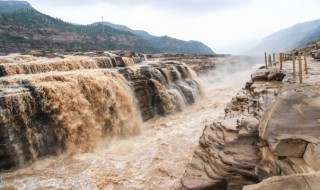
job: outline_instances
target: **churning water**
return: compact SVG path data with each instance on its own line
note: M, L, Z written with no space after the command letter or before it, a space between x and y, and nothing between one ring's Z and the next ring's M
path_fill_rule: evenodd
M3 189L178 189L180 186L180 179L187 165L191 159L193 151L202 132L204 125L208 124L220 118L224 117L224 108L227 103L238 90L244 87L245 81L249 80L250 73L258 67L250 63L244 58L232 58L223 63L220 63L218 67L198 77L203 84L206 91L206 97L180 112L174 113L165 117L154 118L142 124L141 131L139 135L123 138L118 138L114 139L110 142L100 142L93 152L89 153L81 153L62 155L58 157L48 157L38 161L30 166L12 172L8 172L0 174L0 188ZM43 83L43 87L50 84ZM69 81L72 82L72 76Z

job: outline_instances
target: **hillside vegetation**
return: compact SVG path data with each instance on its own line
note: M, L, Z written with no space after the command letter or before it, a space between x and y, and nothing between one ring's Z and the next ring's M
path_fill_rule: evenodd
M124 50L133 51L143 53L170 53L213 54L212 50L200 42L193 41L189 42L167 37L161 37L148 39L134 32L121 29L117 29L101 23L97 23L89 25L82 25L72 24L64 21L44 14L36 10L28 3L24 1L0 1L0 52L4 53L17 52L22 52L30 50L39 50L67 52L86 51Z
M109 22L99 22L99 24L101 24L106 25L119 30L126 31L130 32L145 39L162 53L170 52L183 53L189 54L193 53L204 54L214 54L214 53L209 47L202 43L197 41L185 41L173 38L168 36L164 36L158 37L159 36L154 36L145 31L141 30L134 30L127 27L128 26L114 24Z

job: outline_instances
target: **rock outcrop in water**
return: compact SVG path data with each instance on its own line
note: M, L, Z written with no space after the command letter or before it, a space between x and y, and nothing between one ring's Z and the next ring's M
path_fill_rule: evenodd
M71 153L92 151L97 144L111 139L116 136L125 136L139 133L141 121L149 119L157 115L165 115L181 110L186 106L192 104L204 94L196 75L185 63L177 61L153 61L145 62L147 56L130 52L98 52L96 53L83 53L76 55L64 55L53 58L39 57L24 55L13 55L0 57L0 108L0 169L6 169L34 161L39 158L48 155L54 155L64 151Z
M319 171L319 159L320 155L319 142L319 127L320 103L319 79L317 79L319 72L318 63L310 64L308 77L304 79L306 84L297 84L288 76L284 83L278 82L283 79L284 73L276 69L260 69L252 75L252 81L247 83L246 88L237 94L228 105L225 110L225 119L205 127L203 134L200 138L199 144L194 153L193 158L182 179L183 189L241 189L246 185L245 189L277 189L285 187L291 189L316 189L319 185L319 174L314 172ZM291 73L289 64L285 64L285 70ZM257 185L250 185L261 181L263 182ZM273 176L284 176L278 177L268 178Z

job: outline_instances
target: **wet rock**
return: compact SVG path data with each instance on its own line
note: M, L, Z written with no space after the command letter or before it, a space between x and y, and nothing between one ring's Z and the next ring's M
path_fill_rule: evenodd
M251 75L251 76L252 81L267 81L268 79L268 74L270 73L270 69L260 69L256 71Z
M129 68L119 69L119 72L124 75L127 80L131 83L134 89L143 120L147 120L157 115L166 115L179 110L186 105L192 105L198 98L202 96L200 84L196 80L189 72L190 72L189 68L184 63L171 61L167 62L162 61L157 64L153 64L142 66L135 70Z
M252 81L274 81L274 80L278 81L282 81L285 76L285 75L282 70L281 72L279 69L273 68L270 68L266 69L260 69L254 72L251 76Z
M245 87L246 89L250 89L250 88L253 83L253 81L251 80L246 82Z
M275 81L273 80L278 81L282 81L286 75L283 73L283 71L275 69L272 69L268 75L267 77L268 81Z

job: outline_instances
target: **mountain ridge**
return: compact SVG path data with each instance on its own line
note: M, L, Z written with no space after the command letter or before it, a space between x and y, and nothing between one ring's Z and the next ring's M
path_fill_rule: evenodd
M16 11L20 9L34 9L31 5L31 4L26 1L9 0L0 0L0 12L11 12Z
M109 26L116 29L130 32L136 35L141 37L150 42L153 46L157 46L158 49L163 53L168 53L171 51L176 51L176 53L196 53L203 54L203 52L206 54L214 54L214 52L207 46L201 42L195 41L194 40L186 41L170 37L171 36L154 36L145 31L141 30L134 30L124 25L114 24L110 22L98 22L95 24L100 24Z
M255 47L250 50L254 54L261 53L265 51L270 52L283 52L298 48L306 45L314 41L320 40L320 18L315 20L308 21L306 22L298 23L290 27L282 29L277 32L271 34L266 37Z
M199 54L213 54L212 50L200 42L187 42L173 38L166 44L155 40L151 41L141 36L141 31L138 36L130 31L119 30L109 26L100 24L80 25L69 23L42 13L33 8L27 1L0 1L0 52L5 53L23 52L30 50L42 50L60 52L95 51L118 50L134 51L141 53L176 53Z

